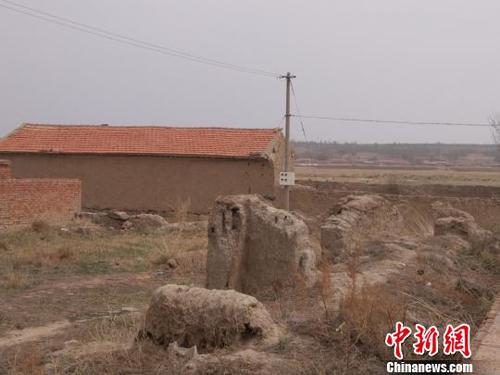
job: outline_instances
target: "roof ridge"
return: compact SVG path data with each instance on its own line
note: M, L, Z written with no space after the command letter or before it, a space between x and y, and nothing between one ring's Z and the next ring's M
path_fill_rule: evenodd
M24 128L27 124L26 123L22 123L20 126L12 130L5 135L6 136L0 137L0 142L3 142L1 141L5 140L16 133L17 132Z
M69 128L76 127L103 128L110 128L115 129L119 128L136 129L145 129L149 128L160 129L176 129L180 130L201 129L209 129L232 130L271 130L276 131L280 129L279 127L261 128L233 127L217 126L198 126L160 125L124 125L102 124L57 124L35 123L23 123L21 126L13 130L10 134L25 127L55 127L60 128L65 127Z

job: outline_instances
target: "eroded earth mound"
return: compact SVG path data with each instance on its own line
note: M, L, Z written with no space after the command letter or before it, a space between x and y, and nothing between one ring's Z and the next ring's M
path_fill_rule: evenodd
M253 297L230 290L213 290L177 285L167 285L156 289L146 314L144 328L141 335L151 339L158 344L167 346L176 341L181 347L188 348L195 346L201 351L209 351L230 346L249 346L255 344L270 342L277 339L279 331L265 307Z

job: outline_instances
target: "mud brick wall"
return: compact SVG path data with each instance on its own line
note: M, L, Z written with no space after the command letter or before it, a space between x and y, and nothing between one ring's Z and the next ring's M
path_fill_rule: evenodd
M130 211L174 212L180 202L190 202L189 213L205 214L209 212L217 196L256 193L272 197L275 193L276 179L281 168L280 162L275 160L172 157L133 155L70 155L38 153L38 154L1 154L0 158L4 157L12 161L12 176L18 178L34 178L77 179L82 181L82 206L87 209L96 210L112 209Z
M60 223L71 219L81 208L81 184L79 180L59 179L13 179L10 175L10 163L5 161L0 161L0 227L20 225L29 225L34 221L40 219L55 223Z

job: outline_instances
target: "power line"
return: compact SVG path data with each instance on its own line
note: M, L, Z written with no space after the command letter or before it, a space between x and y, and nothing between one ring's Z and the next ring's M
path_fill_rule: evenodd
M152 43L113 32L60 16L27 6L8 0L0 0L5 4L0 4L0 7L41 20L67 28L75 30L103 38L109 40L143 49L152 51L166 55L221 68L236 71L243 73L252 74L275 78L280 77L278 73L229 63L192 54L186 52ZM13 6L5 5L6 3Z
M151 43L138 39L90 25L20 4L10 0L0 0L0 7L41 20L67 28L75 30L109 40L162 54L173 57L181 58L190 61L244 73L276 78L280 77L279 73L229 63L192 54L179 50ZM291 87L297 112L297 114L291 116L299 118L303 134L306 140L307 140L303 119L332 120L330 121L402 125L421 125L479 127L491 127L491 124L477 123L433 122L368 119L324 116L305 116L301 114L298 104L294 88L292 83Z
M304 119L308 119L327 120L343 122L352 122L367 123L382 124L405 125L415 125L422 126L420 125L437 126L452 126L475 127L492 127L492 124L480 123L468 123L446 122L434 122L412 121L391 120L369 119L355 118L337 117L323 116L303 115L297 114L292 114L292 116Z
M285 121L285 115L284 115L280 118L279 122L275 122L276 126L273 127L275 128L283 129L284 119Z
M305 141L308 142L302 115L299 107L296 95L294 88L293 81L291 81L291 88L294 99L294 103L298 114L298 117L300 121L302 132L304 136Z

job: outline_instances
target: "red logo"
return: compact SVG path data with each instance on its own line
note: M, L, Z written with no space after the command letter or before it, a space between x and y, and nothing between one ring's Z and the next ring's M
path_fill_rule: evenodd
M397 359L401 360L403 359L402 346L406 339L410 336L412 332L411 328L405 326L400 322L396 322L396 331L391 334L387 334L385 341L386 345L390 347L394 347L394 355Z
M454 328L452 325L447 325L443 338L443 353L446 355L453 355L460 352L464 358L471 358L470 339L470 326L467 324L462 324ZM416 330L413 335L415 339L413 345L413 352L417 355L422 356L426 354L432 357L436 355L439 351L439 331L434 325L427 329L419 323L415 325ZM389 347L393 347L395 359L403 360L403 351L402 347L404 343L412 334L412 329L406 326L401 322L397 322L395 331L386 335L385 344Z
M427 351L431 357L437 354L439 349L439 345L438 341L439 333L435 326L430 327L427 331L423 325L417 324L416 325L417 332L413 333L417 341L413 345L414 349L414 353L418 355L424 355Z
M466 358L471 358L470 341L470 326L467 324L462 324L454 328L450 325L447 326L444 336L444 348L443 352L447 355L452 355L459 352Z

